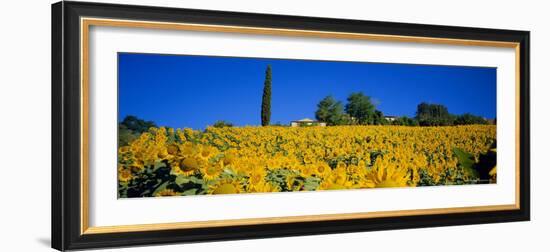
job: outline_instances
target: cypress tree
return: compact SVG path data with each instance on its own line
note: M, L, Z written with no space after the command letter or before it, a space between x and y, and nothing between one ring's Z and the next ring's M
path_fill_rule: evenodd
M265 77L261 109L261 124L262 126L266 126L270 124L271 112L271 96L272 76L271 67L272 66L268 65L266 70Z

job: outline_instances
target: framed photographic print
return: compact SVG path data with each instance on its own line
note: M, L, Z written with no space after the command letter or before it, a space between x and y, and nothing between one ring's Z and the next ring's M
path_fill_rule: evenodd
M52 248L62 250L163 243L238 239L518 221L529 221L529 31L518 31L213 11L64 1L52 5Z

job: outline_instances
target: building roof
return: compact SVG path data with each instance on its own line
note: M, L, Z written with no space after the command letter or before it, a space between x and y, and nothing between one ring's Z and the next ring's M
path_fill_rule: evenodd
M305 118L295 121L292 122L315 122L317 121L308 118Z

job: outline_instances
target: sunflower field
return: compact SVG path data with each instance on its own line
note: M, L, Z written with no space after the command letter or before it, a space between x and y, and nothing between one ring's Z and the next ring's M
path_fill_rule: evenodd
M496 183L496 125L469 125L465 126L433 127L384 126L280 127L273 126L261 127L227 127L219 128L209 127L202 131L189 129L151 128L127 144L118 148L118 196L122 198L162 196L221 194L304 191L393 187L403 187Z

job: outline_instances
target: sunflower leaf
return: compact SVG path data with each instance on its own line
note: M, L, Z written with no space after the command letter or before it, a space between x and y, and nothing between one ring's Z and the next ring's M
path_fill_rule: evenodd
M303 189L308 191L312 191L317 189L318 188L321 181L321 179L316 177L308 177L307 179L306 177L303 187Z
M182 195L186 196L189 195L196 195L198 190L197 188L192 188L194 189L187 190L182 193Z
M155 195L160 192L166 189L166 188L169 184L169 181L166 181L156 188L152 195Z
M162 168L167 167L167 166L164 160L160 161L157 161L154 163L153 172L159 169L160 168Z
M178 175L175 180L175 183L179 186L184 185L182 184L186 184L190 182L191 182L191 181L190 177L189 177L182 175Z
M473 155L465 151L458 148L453 148L453 152L458 159L458 161L461 166L466 174L472 178L479 178L479 174L477 170L476 170L474 166L475 164L475 159Z

